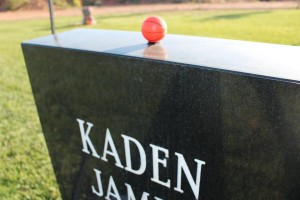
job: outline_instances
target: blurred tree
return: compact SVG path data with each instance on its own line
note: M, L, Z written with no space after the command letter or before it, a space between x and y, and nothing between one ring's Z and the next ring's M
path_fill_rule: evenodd
M68 0L68 4L80 7L81 5L82 7L82 0Z
M20 8L28 4L28 2L29 4L31 0L1 0L0 3L1 8L3 8L5 10L15 10Z
M103 4L127 4L150 3L166 3L164 2L173 3L190 3L188 2L197 3L214 3L231 2L235 2L236 0L53 0L55 7L65 7L68 5L80 7L83 6L99 6ZM47 6L47 0L0 0L0 11L3 10L16 10L24 7L30 9L37 9L46 8ZM238 0L238 1L242 2L257 1L283 1L281 0ZM297 7L299 10L300 6L300 0L293 0L291 1L298 2Z

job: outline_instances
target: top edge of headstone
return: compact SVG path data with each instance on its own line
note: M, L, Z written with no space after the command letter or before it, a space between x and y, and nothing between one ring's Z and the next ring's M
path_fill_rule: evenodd
M214 70L222 70L237 73L243 73L256 76L261 76L300 83L300 47L284 45L263 43L232 40L178 35L168 34L160 43L149 46L140 32L104 30L84 29L76 29L55 35L51 35L23 42L22 45L33 45L69 49L102 53L106 53L131 57L152 59L164 61L191 65L201 67L205 67Z

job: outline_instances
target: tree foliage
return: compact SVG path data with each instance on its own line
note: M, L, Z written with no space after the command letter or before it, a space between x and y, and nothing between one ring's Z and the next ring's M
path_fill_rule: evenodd
M151 3L189 3L187 2L196 3L220 3L224 2L245 1L281 1L279 0L52 0L55 6L60 8L70 6L97 6L101 5L128 4ZM46 8L48 3L48 0L0 0L0 11L3 10L8 10L29 9L39 9ZM300 0L293 0L299 2L298 4L298 8L300 8Z
M0 7L5 10L15 10L20 8L28 4L32 0L1 0L0 3Z

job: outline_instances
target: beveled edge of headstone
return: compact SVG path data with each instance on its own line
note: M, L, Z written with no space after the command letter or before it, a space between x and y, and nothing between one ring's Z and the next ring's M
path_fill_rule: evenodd
M42 46L46 48L59 48L105 54L111 54L121 56L155 60L164 62L177 63L193 67L199 67L211 70L218 70L246 75L291 82L298 84L300 83L300 47L285 45L243 41L179 35L168 34L161 42L153 45L149 45L140 32L105 30L83 29L76 29L74 30L65 32L54 35L50 35L23 42L21 46L26 45Z

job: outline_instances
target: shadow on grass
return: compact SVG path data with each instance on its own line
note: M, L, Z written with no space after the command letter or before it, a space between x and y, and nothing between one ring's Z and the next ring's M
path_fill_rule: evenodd
M300 41L292 44L290 45L294 46L300 46Z
M118 14L106 15L102 16L100 15L94 16L95 19L97 23L101 23L102 20L111 19L119 18L134 17L145 15L145 13L128 13L126 14ZM55 26L56 31L57 30L61 30L74 28L89 27L81 24L81 21L79 21L76 23L69 24L63 25L59 25ZM37 28L34 30L41 31L50 30L50 27L45 27L41 28Z
M85 27L85 25L83 25L80 23L75 23L77 24L73 23L75 24L69 24L57 26L55 26L55 30L61 30L74 28L78 28ZM37 31L42 31L51 30L50 27L46 26L48 27L38 28L34 29Z
M97 21L99 20L108 19L121 18L130 17L134 17L141 16L146 14L146 12L137 12L139 13L134 13L118 14L106 15L100 16L102 15L98 15L95 17Z
M243 18L248 17L254 15L256 15L269 13L272 11L254 11L252 12L246 12L230 14L223 15L219 15L203 19L200 21L207 21L224 20L231 20Z

